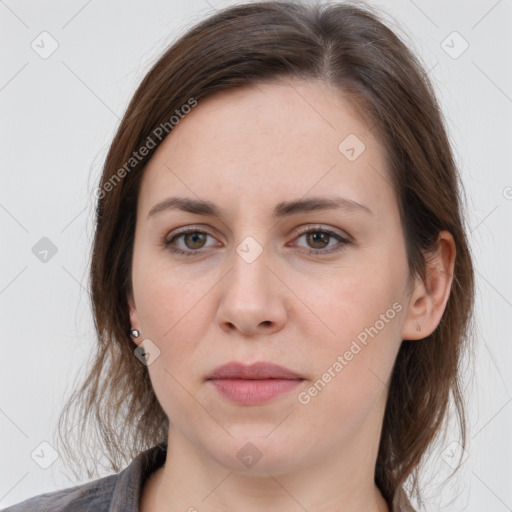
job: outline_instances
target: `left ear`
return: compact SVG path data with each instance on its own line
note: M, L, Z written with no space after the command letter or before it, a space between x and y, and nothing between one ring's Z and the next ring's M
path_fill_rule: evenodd
M440 231L435 252L427 257L426 281L422 281L418 278L413 292L410 298L404 323L402 327L402 339L409 340L423 339L429 335L437 328L445 309L450 293L453 276L456 252L455 244L451 233L447 231Z

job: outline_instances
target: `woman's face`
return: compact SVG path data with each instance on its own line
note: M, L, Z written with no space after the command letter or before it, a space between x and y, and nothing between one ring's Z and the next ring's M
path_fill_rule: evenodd
M144 172L138 202L132 273L133 295L129 298L132 327L140 329L149 358L148 370L158 400L171 422L171 435L203 460L242 472L279 474L300 467L353 456L374 465L391 370L401 343L410 328L406 313L409 305L407 262L397 203L384 167L382 148L340 94L321 82L294 81L228 90L199 102L175 127L155 153ZM292 370L301 379L251 380L208 379L216 368L232 361L247 365L264 360ZM168 197L207 202L222 215L193 213L181 208L163 208L149 216L149 212ZM348 200L333 208L306 208L318 202ZM184 228L197 232L178 236ZM296 209L284 205L297 202Z

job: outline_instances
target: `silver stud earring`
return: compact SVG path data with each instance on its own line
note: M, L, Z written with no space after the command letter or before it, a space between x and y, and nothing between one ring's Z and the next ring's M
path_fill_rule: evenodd
M138 338L140 334L140 332L138 330L134 329L133 328L130 332L130 333L133 338Z

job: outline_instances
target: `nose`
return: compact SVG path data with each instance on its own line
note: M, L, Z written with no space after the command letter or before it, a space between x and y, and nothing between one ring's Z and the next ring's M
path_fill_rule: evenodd
M247 336L262 334L269 334L280 330L285 325L288 313L287 308L288 298L286 294L288 289L280 278L279 273L273 270L265 249L254 260L250 253L233 251L232 256L232 269L221 283L221 295L217 315L219 325L227 332L238 331Z

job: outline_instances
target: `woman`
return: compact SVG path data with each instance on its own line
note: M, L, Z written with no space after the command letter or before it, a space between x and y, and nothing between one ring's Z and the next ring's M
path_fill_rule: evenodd
M93 417L113 470L132 462L120 473L27 500L6 510L108 511L215 510L414 511L403 484L409 481L411 497L421 506L420 473L422 458L444 426L450 400L454 400L461 429L460 447L465 447L465 412L459 386L459 363L467 342L474 295L473 267L462 218L459 179L439 107L426 73L413 55L371 8L347 4L305 6L295 3L260 2L225 8L191 29L162 55L142 81L131 101L110 148L99 187L91 275L92 301L98 335L97 355L86 382L70 400L61 419L62 439L76 426L87 444L87 419ZM68 413L73 403L83 410L78 424Z

